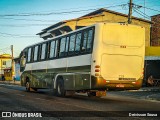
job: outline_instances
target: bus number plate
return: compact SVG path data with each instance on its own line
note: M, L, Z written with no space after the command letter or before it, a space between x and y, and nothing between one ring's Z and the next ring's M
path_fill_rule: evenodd
M122 84L117 84L116 87L124 87L124 85Z

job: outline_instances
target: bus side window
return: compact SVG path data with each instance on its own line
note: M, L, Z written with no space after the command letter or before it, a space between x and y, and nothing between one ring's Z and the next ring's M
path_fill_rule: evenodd
M90 52L91 50L93 38L93 29L91 29L88 31L88 35L87 46L87 51Z
M65 56L65 50L66 38L64 37L65 38L61 38L60 42L60 46L59 57L61 57Z
M55 41L51 41L50 46L50 53L49 58L53 58L54 57L55 49Z
M65 52L65 56L67 56L69 45L69 36L67 36L66 41L66 47Z
M56 40L55 43L55 52L54 57L57 57L58 55L58 51L59 53L58 48L58 40Z
M50 42L47 42L47 47L46 54L46 58L49 59L50 51Z
M78 54L79 54L80 50L81 39L81 35L83 34L79 33L76 35L76 40L75 49L75 53Z
M35 46L34 49L34 55L33 60L36 61L37 61L38 55L38 47L40 46Z
M31 62L31 52L32 52L30 47L28 50L27 62Z
M44 60L46 56L46 43L44 43L43 45L42 43L41 52L41 60Z
M81 50L83 51L81 52L86 52L87 46L87 42L88 32L85 30L83 34L82 46Z
M69 49L68 55L69 54L70 55L74 55L75 43L75 34L72 34L70 38Z

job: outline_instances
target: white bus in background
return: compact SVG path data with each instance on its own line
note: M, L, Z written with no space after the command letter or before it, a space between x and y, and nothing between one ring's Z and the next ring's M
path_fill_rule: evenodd
M51 88L57 96L65 96L67 91L78 92L87 92L91 96L101 96L105 95L107 89L119 89L123 90L128 89L139 89L142 84L144 65L145 43L145 30L142 26L131 25L119 23L97 23L97 24L87 27L82 28L68 33L63 35L58 36L52 39L40 42L36 44L31 45L27 47L22 51L20 55L21 61L21 85L26 87L26 91L30 91L31 88L35 90L43 88Z

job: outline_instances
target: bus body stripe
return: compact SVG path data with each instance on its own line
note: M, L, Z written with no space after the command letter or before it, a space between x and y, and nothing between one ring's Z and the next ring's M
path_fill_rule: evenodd
M74 57L64 58L52 60L38 62L25 64L27 65L26 66L25 71L34 70L50 69L53 68L51 69L56 68L68 68L76 66L82 66L91 65L91 54L86 54L88 55L82 55Z

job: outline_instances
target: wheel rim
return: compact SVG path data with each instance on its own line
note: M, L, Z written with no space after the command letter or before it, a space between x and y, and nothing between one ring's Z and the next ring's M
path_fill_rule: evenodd
M58 94L61 95L61 87L59 83L58 86Z
M26 90L29 90L30 85L29 84L27 81L26 86Z

